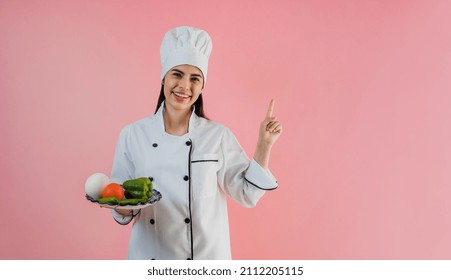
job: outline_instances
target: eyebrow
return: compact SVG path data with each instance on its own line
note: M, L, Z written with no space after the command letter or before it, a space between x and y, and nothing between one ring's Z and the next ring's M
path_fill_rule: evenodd
M171 70L177 72L181 74L185 74L184 72L178 69L173 69ZM193 77L198 77L203 78L203 76L199 74L194 74L196 73L190 75Z

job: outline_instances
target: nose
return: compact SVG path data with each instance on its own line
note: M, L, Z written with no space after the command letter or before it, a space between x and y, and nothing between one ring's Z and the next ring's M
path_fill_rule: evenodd
M180 79L178 85L179 88L183 90L190 90L190 80L184 77L185 78Z

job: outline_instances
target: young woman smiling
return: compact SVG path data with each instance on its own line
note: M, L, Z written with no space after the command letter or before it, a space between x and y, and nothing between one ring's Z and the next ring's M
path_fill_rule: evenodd
M110 181L121 183L128 179L147 177L151 179L155 188L161 192L163 198L157 203L140 210L112 210L113 218L120 224L125 225L134 220L129 244L128 259L231 259L227 203L227 195L241 205L247 207L253 207L266 192L277 188L277 182L268 167L271 149L273 145L282 133L282 125L273 115L274 101L271 100L267 113L260 125L258 140L253 158L249 159L231 131L222 125L206 118L203 109L202 91L207 79L208 61L212 47L211 39L207 32L193 27L181 26L168 31L163 39L160 50L162 68L161 77L161 90L155 114L126 126L122 130L117 144Z

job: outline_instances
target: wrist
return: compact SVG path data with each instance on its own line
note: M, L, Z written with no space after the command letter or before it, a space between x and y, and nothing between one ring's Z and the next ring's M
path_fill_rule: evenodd
M133 211L131 210L115 209L114 209L116 212L123 216L131 216L133 215Z
M269 168L269 158L271 149L271 145L262 141L258 140L256 150L253 157L256 162L263 168L268 170Z
M256 150L265 153L269 153L271 151L272 145L270 142L263 140L259 139L257 142Z

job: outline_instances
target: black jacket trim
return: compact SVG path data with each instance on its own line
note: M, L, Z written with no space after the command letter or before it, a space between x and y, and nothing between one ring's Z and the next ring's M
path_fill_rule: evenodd
M130 220L131 221L129 221L126 223L122 223L115 219L114 220L120 225L124 225L124 226L129 224L133 219L132 217Z
M219 162L219 160L194 160L196 161L191 161L191 163L206 162Z
M249 183L255 187L262 190L269 191L274 190L279 186L277 186L273 188L267 189L260 187L252 182L250 181L245 177L244 179Z
M192 161L191 160L193 144L193 142L190 138L191 145L190 146L188 158L188 162L189 182L188 180L189 186L189 195L188 199L189 203L189 216L190 221L189 226L190 224L191 245L190 243L191 255L190 257L192 261L194 258L194 247L193 232L193 228L192 209L191 211L192 205L191 206L192 196L192 187L191 178L192 174L191 169L191 165Z

